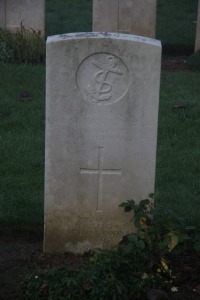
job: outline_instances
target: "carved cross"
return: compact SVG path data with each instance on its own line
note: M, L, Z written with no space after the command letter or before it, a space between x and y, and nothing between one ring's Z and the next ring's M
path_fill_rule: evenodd
M97 169L81 168L80 170L80 174L91 175L97 175L97 212L102 212L101 208L102 203L103 177L105 175L116 175L121 176L121 169L103 169L104 150L104 148L103 147L99 147L98 150L98 167Z

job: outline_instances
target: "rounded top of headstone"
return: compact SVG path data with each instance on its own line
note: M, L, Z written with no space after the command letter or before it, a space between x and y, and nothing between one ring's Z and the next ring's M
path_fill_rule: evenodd
M108 32L81 32L77 33L71 33L58 35L50 36L47 39L47 43L53 42L57 42L65 40L87 39L87 38L92 39L118 39L122 40L133 41L156 46L161 47L161 42L158 40L146 37L138 36L129 34L125 34Z

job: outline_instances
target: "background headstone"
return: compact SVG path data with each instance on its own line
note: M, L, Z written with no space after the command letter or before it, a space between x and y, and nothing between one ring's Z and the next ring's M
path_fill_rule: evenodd
M155 37L156 19L156 10L157 0L97 0L93 0L93 31L102 32L116 32L123 33L132 34L154 38Z
M198 2L197 20L196 33L195 49L195 53L196 52L200 50L200 0Z
M104 33L78 33L49 37L47 41L46 122L45 194L45 227L44 252L61 252L66 251L83 252L93 248L117 245L122 236L133 231L133 226L130 221L131 215L126 215L118 205L129 199L141 200L154 191L156 152L157 125L159 93L161 49L160 42L155 40L128 35Z
M24 27L29 30L32 29L36 31L41 31L42 34L44 34L44 18L45 1L43 0L0 0L0 27L5 27L10 30L15 31L19 28L21 27L21 22Z
M5 5L5 1L7 0L0 0L0 27L5 27L5 12L6 14Z

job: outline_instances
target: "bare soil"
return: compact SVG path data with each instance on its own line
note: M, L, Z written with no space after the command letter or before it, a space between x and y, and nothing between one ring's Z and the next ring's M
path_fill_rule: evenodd
M165 71L177 72L178 71L190 71L188 64L188 57L186 56L163 56L162 59L162 70Z
M0 227L0 300L13 300L20 299L18 300L26 299L23 283L31 270L58 268L66 266L71 269L76 268L82 263L87 260L88 255L81 256L70 253L62 254L51 254L43 253L43 228L39 227Z
M42 227L23 227L19 228L9 227L0 227L0 300L21 300L26 299L23 282L32 270L55 268L67 266L69 268L76 268L85 260L87 260L87 255L83 256L80 256L72 254L44 254L42 250L43 232ZM200 253L188 253L184 257L174 256L168 262L169 266L175 270L176 278L174 284L178 289L178 292L171 293L168 298L171 300L200 300ZM161 298L155 298L156 300Z

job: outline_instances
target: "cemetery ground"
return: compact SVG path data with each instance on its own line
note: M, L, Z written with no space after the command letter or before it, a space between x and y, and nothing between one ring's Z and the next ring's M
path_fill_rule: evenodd
M87 270L91 265L92 253L86 253L83 257L70 254L56 255L42 254L43 232L43 201L44 169L44 131L45 67L41 65L14 65L0 63L1 100L0 117L0 147L1 151L0 160L1 167L0 198L0 299L38 299L46 299L51 285L59 292L59 284L62 280L62 273L56 271L52 273L51 269L68 268L73 272L80 269L81 264ZM199 131L200 125L200 111L199 98L200 92L199 73L191 71L188 66L188 54L192 51L194 43L195 17L195 8L191 1L185 0L158 0L157 38L162 40L166 53L177 55L181 53L186 56L164 56L163 61L163 68L161 80L161 88L159 118L155 204L163 206L166 211L170 210L184 219L184 225L196 226L198 233L200 229L199 213L200 209L199 195L200 191L199 173L200 149ZM60 1L60 6L54 0L46 0L47 18L47 35L68 32L83 31L90 31L92 26L91 19L91 0L69 1L67 9L65 1ZM200 300L200 257L199 252L190 248L181 254L177 251L173 257L169 255L167 265L176 275L173 284L179 291L169 292L169 299L180 300ZM30 276L33 276L32 286L28 290L36 293L28 297L26 293ZM63 299L59 296L50 299ZM59 278L53 282L52 278ZM157 284L156 289L162 287ZM77 296L75 299L84 299Z
M1 221L0 234L1 238L0 249L1 270L0 274L1 290L0 299L37 299L33 297L29 298L25 295L25 281L35 272L66 267L77 270L83 264L90 265L90 253L80 256L68 254L62 255L42 254L43 226L43 202L44 138L44 66L34 66L1 64L0 72L1 90L1 136L2 140L1 167L2 174L1 183ZM185 224L200 227L199 218L199 170L198 165L200 152L198 135L200 123L200 107L198 101L200 90L198 72L191 72L188 66L188 57L164 57L162 66L161 89L158 140L156 188L155 200L158 205L164 205L166 210L170 209L185 218ZM198 252L193 251L180 255L176 255L170 259L170 266L179 274L174 283L180 292L171 293L170 299L199 299L200 257ZM48 288L45 280L40 284L39 295L45 299Z

